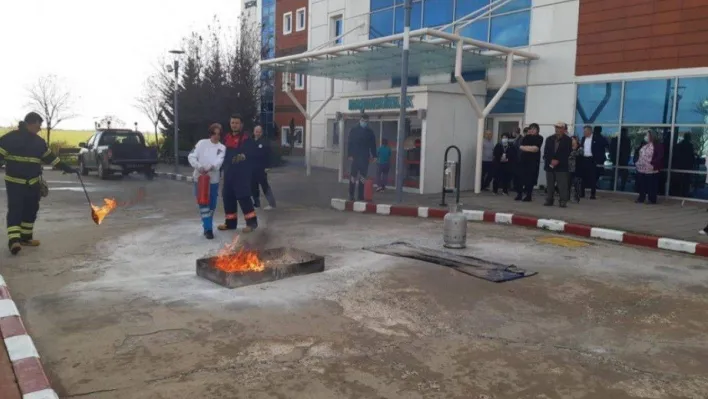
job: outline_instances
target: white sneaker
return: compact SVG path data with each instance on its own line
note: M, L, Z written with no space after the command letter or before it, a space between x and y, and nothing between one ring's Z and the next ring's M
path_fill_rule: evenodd
M272 210L274 208L269 205L268 205L264 207L263 206L263 210L268 211L268 210Z

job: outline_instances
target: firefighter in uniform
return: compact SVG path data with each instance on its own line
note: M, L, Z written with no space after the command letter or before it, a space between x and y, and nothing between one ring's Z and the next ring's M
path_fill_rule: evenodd
M354 201L355 188L357 181L359 182L356 200L363 201L364 193L364 184L368 175L369 163L376 160L377 152L376 141L376 137L372 129L368 127L368 123L369 119L368 115L362 113L359 125L352 128L349 134L347 148L348 158L351 162L349 188L349 200Z
M43 119L39 114L32 112L25 116L24 121L20 123L19 128L0 137L0 159L6 162L5 181L8 201L7 222L8 243L11 254L16 255L23 246L39 247L40 241L33 239L33 229L39 207L42 182L41 178L42 170L42 163L50 164L59 168L68 173L77 173L74 169L60 161L51 151L45 141L37 134L41 129Z
M242 121L240 115L232 115L230 121L231 132L225 135L224 142L226 152L223 167L224 175L223 196L225 215L225 223L217 227L221 231L237 229L239 205L246 221L246 227L241 231L247 233L256 229L258 225L257 218L251 196L251 189L252 169L250 157L253 153L252 149L253 141L249 139L248 134L242 131Z

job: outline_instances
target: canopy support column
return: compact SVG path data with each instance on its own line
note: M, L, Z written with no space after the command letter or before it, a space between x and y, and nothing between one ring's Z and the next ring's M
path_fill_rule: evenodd
M456 45L456 55L454 76L456 80L478 117L476 156L475 161L475 179L474 192L478 195L481 191L483 145L483 135L486 118L507 90L511 82L513 67L514 53L509 53L506 57L506 74L504 83L486 107L482 108L467 85L462 75L462 63L464 40L459 40Z
M332 99L334 95L334 79L329 78L330 91L329 95L312 114L308 113L291 92L291 74L286 74L287 78L286 90L286 94L301 113L305 117L306 121L304 136L306 152L306 175L311 176L311 165L312 131L312 121L327 105Z

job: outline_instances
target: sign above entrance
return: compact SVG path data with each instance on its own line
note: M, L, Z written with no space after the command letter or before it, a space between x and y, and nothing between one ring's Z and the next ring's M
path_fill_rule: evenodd
M348 110L351 111L363 110L367 111L372 110L395 110L400 109L400 96L386 96L382 97L360 98L348 99ZM413 108L413 96L406 96L406 108Z

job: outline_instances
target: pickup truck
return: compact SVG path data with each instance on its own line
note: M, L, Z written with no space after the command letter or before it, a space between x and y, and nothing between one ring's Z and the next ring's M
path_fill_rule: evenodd
M106 129L97 131L86 143L79 143L80 150L78 155L79 171L84 177L92 170L97 171L99 178L105 179L114 174L119 173L126 176L133 172L144 173L147 178L151 180L155 175L155 168L158 162L157 149L146 146L144 137L140 132L124 129Z

